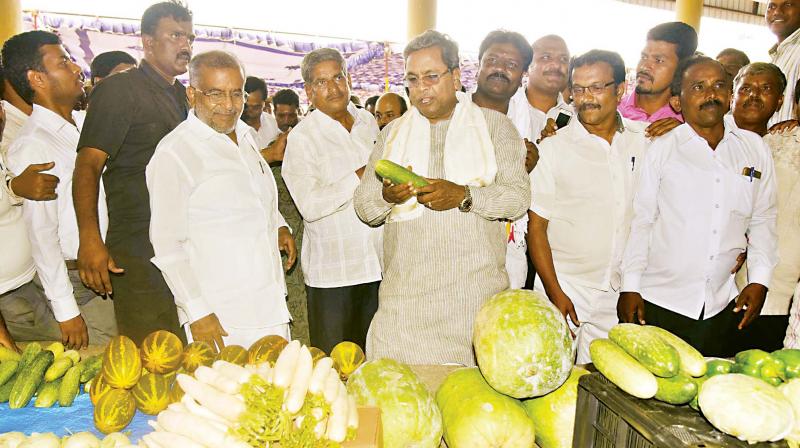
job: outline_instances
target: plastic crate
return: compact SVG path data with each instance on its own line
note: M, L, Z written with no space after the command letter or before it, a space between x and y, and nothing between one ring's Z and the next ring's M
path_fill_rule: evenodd
M716 430L710 424L700 413L686 406L675 406L655 400L642 400L625 393L598 372L580 378L579 382L573 448L704 448L743 447L757 448L788 447L785 442L750 444Z

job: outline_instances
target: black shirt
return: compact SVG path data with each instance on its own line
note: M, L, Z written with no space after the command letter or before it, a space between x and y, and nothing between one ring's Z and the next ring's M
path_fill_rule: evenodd
M109 216L109 225L106 243L133 255L139 253L143 256L153 252L148 238L150 218L149 196L146 185L145 170L160 140L187 117L188 107L184 87L176 80L171 84L155 71L146 61L142 60L140 66L108 77L96 85L90 95L86 118L81 133L78 148L91 147L104 151L109 155L103 177Z

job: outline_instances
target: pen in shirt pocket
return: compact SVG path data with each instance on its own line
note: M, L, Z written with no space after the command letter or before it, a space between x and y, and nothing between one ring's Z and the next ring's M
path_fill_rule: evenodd
M635 163L635 156L631 157L631 171L634 171Z

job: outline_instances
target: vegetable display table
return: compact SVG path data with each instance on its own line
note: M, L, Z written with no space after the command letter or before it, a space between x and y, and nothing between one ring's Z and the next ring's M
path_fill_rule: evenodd
M598 372L581 377L579 381L573 448L718 448L749 447L753 448L782 447L789 446L784 442L749 444L717 430L698 412L687 406L674 406L654 399L644 400L636 398L622 391Z

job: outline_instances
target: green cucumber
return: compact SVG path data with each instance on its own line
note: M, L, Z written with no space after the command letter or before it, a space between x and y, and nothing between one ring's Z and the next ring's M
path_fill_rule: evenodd
M102 367L102 356L98 354L91 357L85 359L81 361L82 369L81 375L80 379L81 383L85 383L89 381L95 377Z
M73 361L68 357L62 356L54 361L52 365L46 370L44 377L44 381L51 382L63 376L67 371L67 370L73 366Z
M34 407L41 408L48 408L53 406L58 399L59 389L61 382L60 378L52 382L46 382L39 392L34 403Z
M674 405L682 405L690 402L698 394L698 387L692 377L683 373L670 378L655 377L658 384L658 390L655 396L656 399Z
M663 339L647 329L637 324L623 323L615 326L609 331L608 338L619 346L656 376L665 377L675 376L679 372L680 360L677 350Z
M19 376L19 370L13 374L13 375L7 382L0 387L0 403L5 403L9 401L10 394L13 387L16 381Z
M22 353L20 360L20 365L22 369L26 369L33 360L38 353L42 351L42 348L40 344L36 342L30 342L25 348Z
M19 361L13 360L8 360L0 363L0 386L6 383L18 371Z
M706 371L706 363L702 354L692 346L681 338L670 332L659 327L647 325L643 327L662 339L674 348L678 354L680 362L680 370L693 377L699 377L705 375Z
M70 368L66 373L62 379L58 394L58 399L60 407L66 407L71 406L76 396L78 395L80 387L80 377L83 366L77 365Z
M708 377L710 377L721 374L725 374L732 373L732 369L734 365L734 363L730 361L722 359L712 359L707 362L707 373Z
M596 339L590 343L590 355L595 368L621 389L629 394L639 398L646 399L653 398L658 391L658 384L653 374L624 350L609 339Z
M796 349L781 349L771 353L771 356L784 362L786 377L788 379L796 378L800 377L800 350Z
M12 409L18 409L26 406L32 398L43 378L46 370L54 360L54 356L51 351L40 351L24 371L22 370L11 391L9 399L9 407Z
M762 350L758 349L751 349L740 352L735 355L735 360L737 364L750 365L754 365L760 367L761 364L770 358L770 354Z
M376 162L375 171L381 178L390 180L395 185L405 184L411 182L414 187L423 187L429 184L424 178L414 173L408 169L386 159L383 159Z
M20 361L21 355L15 351L8 348L4 346L0 345L0 362L9 360Z

